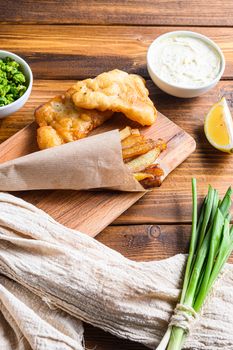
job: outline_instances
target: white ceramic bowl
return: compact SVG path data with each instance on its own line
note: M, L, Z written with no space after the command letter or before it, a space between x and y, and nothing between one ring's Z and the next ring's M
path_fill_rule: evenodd
M153 81L160 89L169 94L178 97L185 98L189 98L198 96L206 92L210 89L215 86L220 79L224 71L225 67L225 59L223 54L221 50L216 43L211 40L207 37L198 33L190 31L174 31L162 35L153 41L148 50L147 55L147 68L150 76ZM170 83L164 80L159 76L159 72L157 72L154 66L153 61L154 55L156 55L156 50L160 44L163 39L174 36L178 36L179 35L183 35L201 39L216 50L219 55L221 63L220 69L218 74L215 79L208 83L199 87L181 87Z
M7 51L1 50L0 51L0 59L2 58L9 57L13 59L20 64L22 71L26 78L26 81L28 85L28 87L24 94L18 99L11 103L5 106L1 106L0 109L0 118L2 118L10 115L16 112L17 111L25 104L29 97L31 92L33 81L33 77L32 72L29 66L24 59L13 53Z

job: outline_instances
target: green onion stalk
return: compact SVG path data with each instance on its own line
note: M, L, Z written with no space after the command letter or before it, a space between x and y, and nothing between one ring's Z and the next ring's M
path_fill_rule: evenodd
M189 330L189 322L196 318L197 314L201 309L207 297L224 266L233 249L233 226L230 226L231 215L230 215L232 188L228 189L223 199L220 200L217 190L209 186L208 193L203 202L199 215L197 208L197 192L196 179L192 179L192 228L188 259L187 260L182 290L179 303L176 308L168 329L156 350L181 350Z

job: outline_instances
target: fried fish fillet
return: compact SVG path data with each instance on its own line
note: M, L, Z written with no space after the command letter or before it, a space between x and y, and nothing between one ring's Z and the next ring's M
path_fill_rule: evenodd
M94 109L92 110L86 110L81 108L75 107L68 92L66 95L58 96L52 99L35 110L35 119L39 126L37 133L37 140L39 148L42 149L49 148L80 139L86 136L90 131L99 126L112 116L113 112L111 111L101 112Z
M75 106L87 109L97 109L101 111L105 111L110 110L114 112L121 112L126 115L129 119L133 120L143 125L151 125L156 121L157 112L152 102L148 96L149 93L145 85L145 82L143 78L134 74L129 74L123 71L115 69L111 71L102 73L93 79L87 79L82 81L78 81L68 92L72 97Z

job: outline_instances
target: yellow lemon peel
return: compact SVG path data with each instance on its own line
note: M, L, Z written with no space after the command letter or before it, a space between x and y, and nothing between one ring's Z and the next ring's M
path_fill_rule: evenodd
M225 98L222 98L218 103L214 104L205 118L204 129L205 134L208 140L212 146L221 151L229 153L233 153L233 122L231 114Z

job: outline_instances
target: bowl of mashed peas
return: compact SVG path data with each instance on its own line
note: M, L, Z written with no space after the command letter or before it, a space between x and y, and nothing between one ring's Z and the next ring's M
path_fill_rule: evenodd
M30 95L32 87L33 79L32 71L26 61L17 55L8 51L0 50L0 118L8 116L14 113L20 109L24 105L28 99Z

